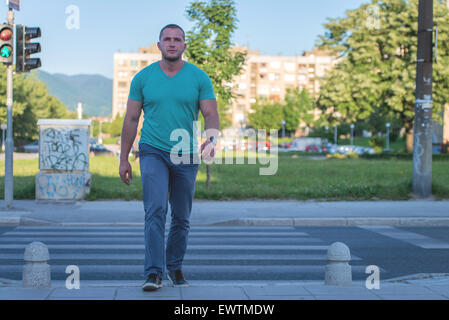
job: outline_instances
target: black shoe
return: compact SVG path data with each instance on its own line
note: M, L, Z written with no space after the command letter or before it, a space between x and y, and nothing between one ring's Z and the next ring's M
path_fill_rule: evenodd
M180 270L171 271L169 270L167 276L168 274L168 278L172 283L174 287L188 287L189 285L189 284L185 279L182 270L178 269Z
M162 287L162 279L156 274L150 274L143 285L142 286L142 290L145 291L153 291L158 289Z

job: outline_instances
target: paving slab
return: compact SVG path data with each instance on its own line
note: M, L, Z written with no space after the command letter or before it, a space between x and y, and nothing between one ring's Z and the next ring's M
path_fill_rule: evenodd
M91 298L101 300L107 300L114 299L117 289L112 287L106 288L84 287L79 288L81 289L75 289L57 288L53 291L49 297L49 299L57 299L61 298L68 299L86 299Z
M181 300L181 293L179 288L169 287L163 287L155 291L147 292L143 291L140 287L128 287L124 288L118 288L116 298L118 300Z
M307 291L316 296L317 295L361 295L370 294L370 290L360 284L356 284L345 286L323 285L316 284L314 285L304 285L304 287Z
M255 296L287 296L291 295L300 296L308 296L311 294L301 285L273 285L269 286L258 286L244 287L244 291L252 298Z
M447 299L449 299L449 285L435 285L431 286L426 286L426 288L435 293L443 296Z
M44 300L49 296L53 289L49 288L50 289L32 289L16 287L2 287L0 290L0 300Z
M446 300L448 299L440 295L433 294L429 295L413 295L395 294L397 295L389 294L378 294L379 298L382 300Z
M316 298L311 295L306 296L300 295L296 296L294 295L290 296L270 295L253 295L255 296L250 296L250 300L316 300Z
M191 286L186 288L181 288L181 295L183 300L248 300L249 298L241 287L207 287L209 288Z
M387 284L381 282L380 285L380 289L374 289L372 290L376 292L376 294L381 294L385 295L387 294L400 295L398 294L405 295L430 295L434 293L430 289L423 286L417 285L413 285L413 286L406 284L402 284L398 283L394 284L387 283Z
M325 294L315 295L314 296L316 300L381 300L381 298L373 294L351 294L341 293L343 294L335 295L329 295Z

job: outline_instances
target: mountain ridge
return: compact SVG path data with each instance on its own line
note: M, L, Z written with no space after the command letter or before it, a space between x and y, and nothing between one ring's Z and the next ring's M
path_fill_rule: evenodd
M68 75L61 73L56 73L52 74L38 69L36 73L37 78L46 84L48 89L49 93L57 97L67 106L70 111L77 111L78 100L82 102L83 114L90 116L112 116L112 92L113 80L98 74L86 74Z

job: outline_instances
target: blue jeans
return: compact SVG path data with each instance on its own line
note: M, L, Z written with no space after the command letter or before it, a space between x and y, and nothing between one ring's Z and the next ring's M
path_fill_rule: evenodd
M187 247L188 233L190 228L189 221L195 189L195 182L199 166L198 164L193 164L193 155L190 155L190 164L174 164L170 158L170 153L153 147L144 143L139 143L140 166L143 191L143 199L145 214L144 240L145 244L145 256L144 277L147 278L152 273L157 273L162 279L165 265L169 271L183 268L182 264ZM168 208L168 201L170 202L171 212L171 225L165 249L165 231L166 215Z

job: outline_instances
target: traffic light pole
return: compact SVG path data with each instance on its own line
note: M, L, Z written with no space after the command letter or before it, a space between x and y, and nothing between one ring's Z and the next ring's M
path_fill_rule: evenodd
M13 103L13 64L9 64L7 67L7 77L6 96L7 118L7 132L5 144L5 168L4 191L4 195L6 206L6 208L12 208L14 184L13 183L13 150L14 146L13 141L13 117L12 113ZM9 25L14 25L14 13L12 9L9 9L7 17Z
M432 106L432 64L433 12L433 1L425 0L419 0L418 31L418 41L417 60L415 106L414 133L413 169L412 176L412 193L419 198L426 198L431 196L432 188L432 141L431 136Z

